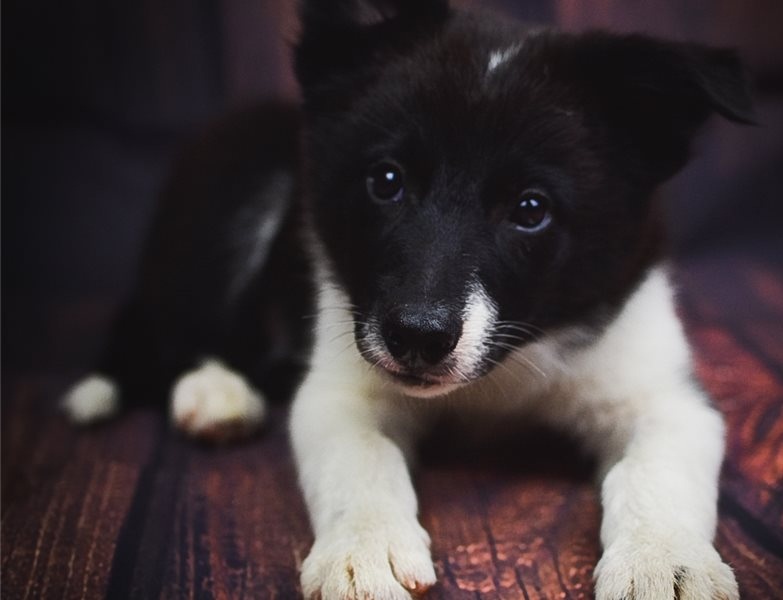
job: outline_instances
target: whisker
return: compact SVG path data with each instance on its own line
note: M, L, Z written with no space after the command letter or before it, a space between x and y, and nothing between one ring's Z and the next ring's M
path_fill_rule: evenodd
M328 327L332 327L340 325L360 325L365 326L369 325L366 322L357 320L349 319L344 319L346 320L333 321L328 324Z
M354 331L344 331L334 336L328 340L329 344L333 343L344 337L348 336L352 336L353 332ZM352 341L353 343L353 339L352 337Z
M460 383L468 383L471 381L470 377L455 364L447 366L447 373L449 377L455 379Z
M525 337L521 336L512 334L496 333L491 337L506 339L528 343L534 340L533 336Z
M499 320L501 321L496 321L495 326L501 328L516 329L527 333L536 332L540 334L545 334L546 332L541 328L533 324L521 321L517 321Z
M354 346L354 342L352 339L351 342L350 342L341 349L335 353L334 358L338 357L345 353L345 352L353 346Z
M518 350L515 346L501 342L491 342L493 346L511 351L507 356L508 359L518 364L534 371L544 378L548 378L547 374L537 365L532 360L525 356L516 352Z
M494 359L488 358L486 360L497 367L501 368L505 371L520 384L524 386L526 382L522 378L519 374L511 369L506 365L502 362ZM493 380L498 389L505 391L503 387Z

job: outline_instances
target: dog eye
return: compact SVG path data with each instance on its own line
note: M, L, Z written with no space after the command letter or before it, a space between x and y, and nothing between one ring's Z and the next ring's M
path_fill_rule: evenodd
M537 232L546 228L551 221L550 202L548 198L542 193L535 191L526 191L517 205L513 210L509 218L512 223L520 230L527 232Z
M375 201L381 203L394 203L398 202L403 198L404 190L404 174L401 167L394 162L387 160L378 163L371 167L366 180L367 190L370 197Z

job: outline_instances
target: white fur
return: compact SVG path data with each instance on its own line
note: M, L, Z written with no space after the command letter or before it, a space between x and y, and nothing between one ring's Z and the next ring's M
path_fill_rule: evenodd
M463 314L463 324L461 336L453 352L456 362L456 372L467 378L472 378L479 369L483 359L489 350L488 342L497 317L497 308L480 282L476 281L472 285Z
M638 599L673 598L672 581L677 578L682 597L735 599L739 595L730 569L722 564L712 545L717 516L718 474L723 457L724 433L723 420L691 378L691 361L688 345L673 306L671 289L665 271L658 269L651 274L596 343L567 357L567 374L556 388L557 402L541 403L541 413L547 420L579 435L599 457L602 480L603 521L600 535L605 552L596 572L598 600L622 597Z
M491 74L518 54L521 48L521 44L516 43L504 49L493 51L490 55L487 66L487 75Z
M61 406L73 423L80 424L88 424L109 418L117 413L120 407L118 386L111 380L98 374L94 374L87 377L75 385L67 392L62 401Z
M266 210L260 210L254 202L250 204L236 216L234 229L230 237L236 241L237 266L235 275L229 286L228 295L232 300L239 296L265 262L284 217L293 184L292 178L286 173L273 174L261 192Z
M257 430L263 422L266 410L263 398L259 392L252 388L244 378L229 369L216 359L208 359L197 369L183 375L172 388L170 407L170 416L174 426L191 436L216 440L226 439L249 434Z
M324 262L316 261L320 283L319 314L311 370L298 392L292 409L291 434L300 478L317 540L302 567L302 584L306 597L395 599L411 597L407 590L423 590L434 583L435 576L429 552L429 538L417 521L417 503L406 465L404 449L410 445L415 422L391 400L395 396L386 380L364 362L353 344L345 348L345 335L352 336L347 297L330 282Z
M487 377L450 393L448 406L485 410L493 397L498 407L535 415L580 437L599 458L604 516L600 537L606 551L596 571L598 600L673 598L675 579L682 598L738 598L732 571L723 564L711 544L716 524L717 478L723 451L723 425L720 417L690 378L689 348L673 308L671 289L664 269L655 269L631 297L619 314L597 339L587 342L584 330L562 330L516 352ZM298 392L292 409L291 430L296 460L317 541L303 566L302 581L306 596L325 598L409 598L408 591L424 589L435 581L425 535L417 522L417 504L404 459L429 411L443 404L436 399L402 401L400 388L389 383L361 359L355 346L345 347L345 337L352 335L346 295L330 281L328 268L320 262L319 318L312 367Z

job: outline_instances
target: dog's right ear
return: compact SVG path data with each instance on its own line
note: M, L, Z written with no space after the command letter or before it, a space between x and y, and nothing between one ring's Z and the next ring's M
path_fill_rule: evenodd
M393 53L410 46L418 38L442 24L450 15L448 0L300 0L301 35L295 49L295 68L306 104L310 109L319 110L340 108L347 102L349 97L354 96L376 75L380 64Z
M734 122L745 124L755 123L748 73L735 50L708 47L698 44L660 40L639 34L620 35L596 31L576 35L562 34L550 37L549 51L551 72L571 85L576 83L591 100L591 118L599 117L609 125L614 136L614 147L623 148L622 160L632 160L637 171L656 184L668 179L686 164L694 137L711 115L718 114Z

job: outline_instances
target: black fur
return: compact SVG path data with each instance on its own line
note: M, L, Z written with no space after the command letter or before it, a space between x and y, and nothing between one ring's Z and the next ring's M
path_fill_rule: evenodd
M143 373L158 373L153 382L161 389L202 356L214 353L262 384L287 338L286 355L302 356L308 342L306 314L312 311L310 274L298 232L302 213L312 226L336 278L359 314L356 336L359 347L401 307L419 307L431 320L434 306L451 321L463 311L469 280L478 277L499 309L500 320L528 323L533 333L578 323L596 327L617 309L660 255L664 235L653 201L655 188L685 165L694 135L713 112L740 123L753 119L745 77L736 53L630 35L537 32L450 10L445 1L310 1L302 4L303 35L296 49L296 69L304 97L301 136L297 111L265 105L217 128L186 157L175 172L150 242L136 292L101 370L128 386ZM269 197L263 192L271 174L285 170L295 179L285 219L267 260L241 290L228 292L245 250L226 225L245 217L262 220ZM384 205L367 198L367 170L382 159L393 159L405 169L406 185L403 201ZM541 189L552 200L552 225L537 234L520 231L509 219L524 190ZM489 55L518 43L519 49L501 67L488 73ZM492 361L507 352L497 346Z
M132 402L161 402L174 379L208 356L217 356L267 390L289 390L292 376L305 364L310 333L305 316L313 315L311 274L299 241L298 183L295 176L299 159L299 113L291 106L267 104L236 114L215 125L191 145L176 164L164 190L140 266L136 288L118 320L97 370L116 379L123 391L124 398ZM258 231L276 197L268 190L282 175L291 186L283 200L281 221L266 251L267 261L246 274Z
M549 32L532 33L468 15L449 14L408 36L408 23L396 15L383 23L383 37L354 56L349 71L361 77L348 78L338 56L330 72L320 57L329 56L329 47L313 48L327 39L305 35L296 61L306 100L305 182L313 221L339 279L365 322L380 321L396 306L428 302L458 314L463 308L467 280L476 274L499 307L501 320L525 323L538 332L569 324L596 323L616 309L659 256L663 234L651 204L654 188L684 165L693 135L713 111L742 122L750 120L750 104L740 63L733 52L657 41L643 36L614 36L603 33L573 35ZM403 202L384 207L367 200L364 177L370 165L388 156L404 166L409 182ZM517 232L508 219L525 188L544 189L553 200L554 224L539 234ZM521 42L521 49L496 73L486 73L489 54ZM369 35L373 28L347 19L340 27ZM368 329L360 324L356 329L360 347ZM505 352L496 346L495 360Z

